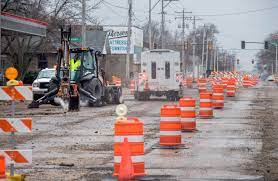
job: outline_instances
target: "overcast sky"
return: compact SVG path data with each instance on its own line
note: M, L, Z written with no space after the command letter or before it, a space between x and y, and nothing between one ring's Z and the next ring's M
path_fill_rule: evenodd
M219 31L218 39L221 46L226 49L236 48L240 48L240 40L263 42L268 34L278 30L278 0L178 0L180 1L170 3L166 10L167 14L166 19L168 29L174 32L178 27L181 20L175 20L175 11L181 11L184 6L186 11L192 11L194 15L198 15L204 19L196 24L200 26L206 23L213 23L218 27ZM127 25L127 10L120 8L112 7L106 3L102 4L101 8L94 13L100 19L103 24L120 24ZM134 0L134 11L135 15L134 24L139 25L148 21L148 4L149 0ZM246 50L244 51L236 51L238 57L242 66L247 70L252 70L251 60L255 58L256 51L250 51ZM118 6L127 7L127 0L107 0L105 1ZM158 13L162 10L160 2L157 7L153 11L153 20L160 21L161 17ZM226 16L222 14L243 12L256 10L261 9L261 11ZM259 48L263 48L263 45L246 45L246 48L256 49ZM200 15L220 15L218 16L202 16ZM152 0L153 5L158 0ZM190 24L190 29L192 29L192 24Z

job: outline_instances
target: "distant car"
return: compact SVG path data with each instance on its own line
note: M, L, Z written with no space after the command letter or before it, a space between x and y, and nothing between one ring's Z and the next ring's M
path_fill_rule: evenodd
M55 77L56 70L53 68L47 68L40 71L37 77L34 81L32 85L33 97L34 100L36 100L40 98L45 95L48 91L50 81L52 77Z
M268 76L266 80L269 81L274 81L275 80L273 75L269 75L271 76Z

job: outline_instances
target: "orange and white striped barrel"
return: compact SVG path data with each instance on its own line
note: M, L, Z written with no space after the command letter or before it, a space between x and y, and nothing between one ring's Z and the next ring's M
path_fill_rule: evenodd
M2 87L0 87L0 100L5 101L17 100L18 101L23 101L27 100L28 101L32 101L33 99L32 87L28 86L16 86L12 87L4 86Z
M8 165L12 163L14 163L18 165L23 165L27 164L27 165L32 163L32 150L0 150L0 154L4 156L6 159L6 165Z
M191 97L184 97L179 100L179 104L181 113L180 112L181 120L181 127L182 131L192 131L196 130L196 109L195 111L196 104L196 100Z
M165 105L161 108L160 115L161 119L160 122L160 145L167 146L176 146L181 144L181 126L180 113L180 109L178 106L174 105Z
M224 92L223 85L216 85L213 87L213 91L212 98L213 102L212 104L214 108L223 108L224 106Z
M193 78L192 77L188 77L187 76L186 81L187 88L192 88L193 86Z
M212 118L213 116L212 98L212 94L208 92L202 92L204 93L200 93L199 111L199 117L202 118Z
M205 92L207 88L206 89L207 83L206 78L201 78L198 80L198 84L199 92Z
M230 79L227 85L226 96L230 97L234 97L236 93L236 84L235 80L231 79Z
M242 85L245 89L246 88L251 87L251 82L248 76L244 76L243 78Z
M222 81L223 89L226 89L229 79L226 77L222 77Z
M117 120L115 124L115 128L114 133L115 131L114 146L114 176L118 176L119 174L119 170L121 161L121 157L122 153L121 147L123 143L125 138L127 138L130 146L131 154L131 158L134 170L134 175L137 176L141 176L145 175L145 171L144 152L144 134L143 123L138 120L140 119L134 118L127 118L127 120Z
M135 80L131 80L130 83L130 90L131 94L134 94L135 90Z
M0 154L0 179L5 179L6 177L6 164L5 157L4 156Z
M30 118L0 118L0 134L1 132L8 133L16 132L23 133L28 133L32 132L32 119Z

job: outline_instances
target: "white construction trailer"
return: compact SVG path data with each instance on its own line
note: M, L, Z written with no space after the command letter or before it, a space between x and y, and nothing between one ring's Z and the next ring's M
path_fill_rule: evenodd
M180 53L176 51L165 49L156 49L147 51L141 53L141 73L137 76L136 81L136 85L134 95L136 100L149 100L151 96L156 96L160 97L162 96L166 96L167 100L173 101L177 100L182 96L181 77L182 75L181 70L181 66Z

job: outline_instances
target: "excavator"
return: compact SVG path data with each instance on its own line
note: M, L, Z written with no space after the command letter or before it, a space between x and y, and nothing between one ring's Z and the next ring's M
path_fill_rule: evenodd
M56 71L56 75L50 80L48 91L44 96L39 99L33 101L27 108L39 108L39 106L52 100L56 103L69 111L79 111L81 101L86 101L91 106L95 106L99 107L108 104L119 104L123 103L122 87L107 83L104 70L99 68L98 58L102 56L101 52L90 48L71 48L71 26L64 28L61 28L61 46L58 51Z

